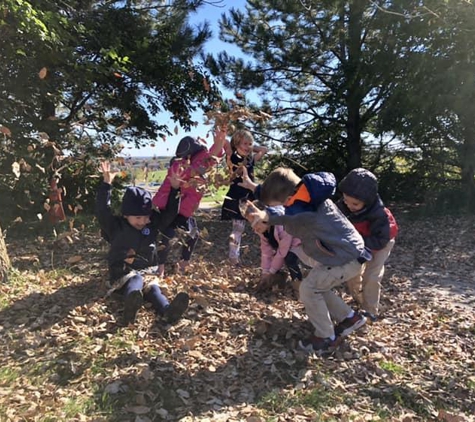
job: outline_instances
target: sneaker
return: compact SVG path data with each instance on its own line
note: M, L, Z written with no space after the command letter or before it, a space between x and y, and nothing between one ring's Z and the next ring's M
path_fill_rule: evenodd
M143 303L143 296L141 290L133 290L130 294L126 296L124 305L123 320L124 325L128 325L135 322L137 312L141 307Z
M365 316L355 311L354 315L350 318L346 318L338 324L336 325L335 330L335 335L343 337L347 336L356 330L360 328L365 324L367 320Z
M362 314L363 315L372 323L374 323L378 321L379 320L379 316L375 314L371 313L367 311L363 311Z
M164 317L167 322L171 324L175 322L180 319L183 314L187 309L189 304L189 294L182 292L176 295L175 297L165 310Z
M316 336L312 336L308 338L299 341L299 348L307 352L312 353L312 352L320 355L333 352L339 344L339 340L337 336L334 341L329 338L321 338Z

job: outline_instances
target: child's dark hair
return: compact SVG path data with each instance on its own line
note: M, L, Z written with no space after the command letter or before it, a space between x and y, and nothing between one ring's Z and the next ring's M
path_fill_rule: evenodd
M301 181L300 177L295 174L292 169L288 168L279 167L269 174L261 186L260 195L260 199L263 203L268 204L271 202L278 202L283 204L289 196L292 196L295 192L295 190Z

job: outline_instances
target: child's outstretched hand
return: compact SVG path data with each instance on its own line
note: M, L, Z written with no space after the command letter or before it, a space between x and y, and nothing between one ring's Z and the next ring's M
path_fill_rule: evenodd
M113 181L119 172L111 172L111 166L109 161L102 161L101 163L101 167L100 169L103 174L103 181L108 184L112 184Z
M185 182L184 177L185 172L186 170L182 164L180 162L180 165L175 168L170 169L169 178L170 184L172 188L177 189L179 188L181 184Z
M245 210L241 208L241 214L250 222L252 227L257 231L261 232L266 230L267 228L268 214L265 210L261 210L254 205L251 201L247 201L245 205Z

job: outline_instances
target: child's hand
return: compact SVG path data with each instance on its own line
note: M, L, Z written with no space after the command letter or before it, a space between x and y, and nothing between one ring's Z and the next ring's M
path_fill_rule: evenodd
M170 171L169 176L170 184L172 188L177 189L179 188L181 184L185 182L184 177L185 171L186 171L181 162L176 168L172 168Z
M238 183L238 185L243 187L254 192L257 186L257 184L253 182L250 178L248 174L247 167L243 166L239 169L243 169L241 171L242 182Z
M267 228L268 215L265 210L261 210L254 205L251 201L247 201L246 206L245 214L242 215L251 223L251 227L255 228L257 225L257 230L264 232Z
M214 130L214 142L217 143L221 144L221 147L224 147L224 144L226 140L227 128L225 127L220 126L216 126Z
M103 181L108 184L112 184L113 181L119 172L111 172L111 168L110 163L109 161L102 161L101 164L101 169L100 169L103 174Z

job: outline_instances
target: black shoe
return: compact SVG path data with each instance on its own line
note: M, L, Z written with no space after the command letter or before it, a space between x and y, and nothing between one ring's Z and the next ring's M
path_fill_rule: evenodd
M338 324L336 325L335 330L335 335L343 337L347 336L356 330L362 327L367 321L366 317L359 313L355 311L353 317L349 318L346 318Z
M130 294L126 296L125 300L123 316L123 324L126 326L130 324L135 322L137 312L141 307L143 303L143 296L141 290L133 290Z
M167 322L171 324L175 322L181 318L183 314L187 309L189 304L189 294L182 292L178 293L166 309L165 308L164 317Z
M314 335L306 339L300 340L298 344L299 348L309 353L314 353L320 356L329 354L333 352L341 342L341 338L337 337L333 340L329 338L321 338Z

